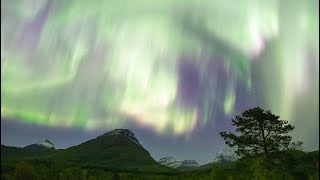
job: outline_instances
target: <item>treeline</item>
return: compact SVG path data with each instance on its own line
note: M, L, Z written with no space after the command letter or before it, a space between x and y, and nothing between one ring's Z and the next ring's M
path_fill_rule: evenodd
M277 180L298 179L315 180L319 179L319 151L307 153L297 150L290 150L272 154L268 160L264 156L252 158L243 158L237 161L223 164L214 164L204 169L200 169L191 171L187 171L176 174L166 174L154 172L127 172L103 170L103 168L83 167L79 166L65 167L53 162L46 162L43 164L39 161L21 161L14 166L14 168L2 168L7 166L1 165L1 179L15 180L26 180L30 179L35 180L49 179L56 180L97 180L108 179L112 180L123 179L142 179L151 180L155 179L160 180L183 180L194 179L199 180L203 179L232 180L250 180L248 179L261 180L275 179Z

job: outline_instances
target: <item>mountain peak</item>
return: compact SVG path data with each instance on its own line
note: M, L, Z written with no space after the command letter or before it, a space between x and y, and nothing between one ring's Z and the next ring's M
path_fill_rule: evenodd
M133 134L131 130L127 129L115 129L109 132L107 133L122 133Z
M112 136L123 135L125 136L132 141L137 144L140 145L139 141L138 140L135 136L133 132L131 130L127 129L115 129L102 135L100 136Z
M47 139L44 139L38 143L36 144L49 148L51 148L55 146L52 142Z
M158 162L159 163L165 166L173 168L192 168L199 167L199 164L194 160L178 160L174 157L173 156L169 156L169 157L160 158Z
M235 161L239 158L238 157L236 154L234 149L231 148L227 148L222 150L217 153L216 154L214 157L209 163L222 163Z
M176 158L172 156L167 156L169 157L164 157L159 159L159 161L163 161L172 160L176 160Z
M173 168L177 168L177 167L181 166L182 161L181 160L177 160L175 157L171 156L167 157L164 157L159 159L158 163L159 163L165 166Z
M55 145L50 141L47 139L43 139L43 140L37 143L26 146L23 148L36 150L51 149L55 149Z

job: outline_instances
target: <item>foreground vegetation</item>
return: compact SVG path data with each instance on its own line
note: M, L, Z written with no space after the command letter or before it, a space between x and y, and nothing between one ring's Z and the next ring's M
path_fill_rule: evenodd
M269 160L262 157L243 158L235 162L220 164L215 164L203 166L195 170L190 171L164 172L157 172L157 169L146 171L111 169L107 169L76 164L69 162L62 163L57 161L50 160L28 159L20 161L1 163L1 179L51 179L55 180L76 179L88 180L101 179L155 179L163 180L170 179L174 180L177 179L233 179L245 180L252 179L280 179L297 179L305 180L303 179L314 180L319 179L319 151L316 151L307 153L297 150L290 150L272 154Z

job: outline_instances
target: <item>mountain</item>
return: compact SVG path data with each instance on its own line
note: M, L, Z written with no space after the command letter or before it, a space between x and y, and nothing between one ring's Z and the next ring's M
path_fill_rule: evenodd
M140 143L133 133L127 129L116 129L101 135L96 138L66 149L62 149L54 150L54 144L46 139L38 143L27 146L23 148L13 147L2 145L1 148L1 163L6 163L6 167L9 169L13 168L14 162L18 162L22 160L27 160L39 166L42 162L44 165L53 164L62 169L73 167L79 167L95 169L106 169L118 171L151 172L164 173L176 172L175 170L159 164L151 157L149 153Z
M191 169L199 167L199 164L194 160L176 160L176 158L171 156L170 157L166 157L159 159L158 163L159 163L165 166L176 169L183 170Z
M183 160L180 166L175 169L179 170L184 171L197 169L197 168L201 166L194 160Z
M157 163L150 155L148 151L145 149L143 147L135 136L130 130L126 129L116 129L99 136L96 138L75 146L62 150L60 150L50 156L50 158L59 161L66 161L74 163L92 167L96 167L119 170L151 171L170 171L170 169Z
M213 158L209 163L209 164L220 163L232 162L237 160L238 158L238 157L235 153L233 149L226 149L219 151Z
M38 143L29 145L24 147L25 149L36 150L40 150L53 149L53 150L55 149L55 145L50 141L48 139L44 139Z
M199 167L199 164L194 160L184 160L183 162L182 160L181 167Z
M33 149L35 148L27 148L13 147L9 146L1 145L1 163L8 162L8 161L12 162L19 161L26 159L41 158L43 158L56 151L57 150L55 150L51 148L42 148L44 147Z
M141 145L138 140L135 136L130 130L126 129L116 129L114 130L109 132L103 135L104 136L108 135L110 136L114 136L123 135L125 136L133 142L140 146L141 146Z
M176 158L171 156L170 157L166 157L159 159L158 163L159 163L165 166L172 168L179 168L177 167L181 166L182 162L181 160L176 160Z

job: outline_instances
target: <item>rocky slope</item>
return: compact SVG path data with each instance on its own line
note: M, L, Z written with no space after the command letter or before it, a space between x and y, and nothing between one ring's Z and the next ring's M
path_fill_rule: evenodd
M176 169L182 169L195 168L199 167L199 164L194 160L178 160L174 157L170 156L171 157L166 157L159 159L158 163L159 163L165 166Z
M229 149L224 149L218 152L209 163L211 164L218 163L223 163L236 161L238 158L238 157L235 153L233 149L227 148Z
M55 149L55 145L50 141L47 139L43 139L43 140L37 143L29 145L24 147L25 149L36 150L42 150L51 149Z
M181 166L182 162L181 160L176 160L176 158L171 156L170 157L166 157L159 159L158 163L159 163L168 167L173 168L179 168L177 167Z

